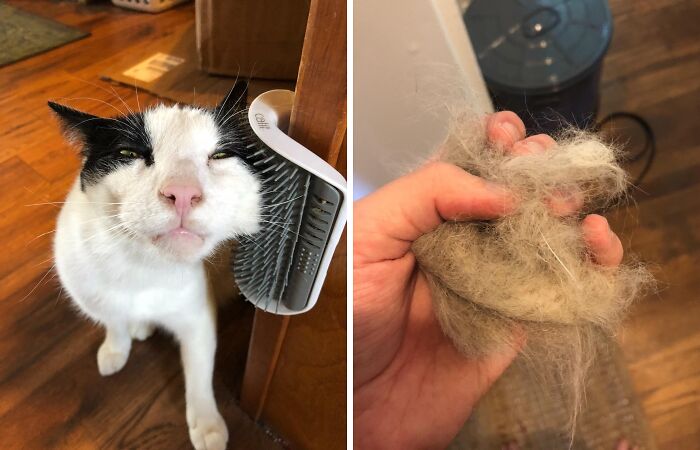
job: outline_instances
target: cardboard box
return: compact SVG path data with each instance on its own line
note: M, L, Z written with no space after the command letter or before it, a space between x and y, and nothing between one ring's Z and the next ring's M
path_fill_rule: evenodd
M195 42L195 24L186 24L171 29L169 33L150 39L137 48L124 55L119 53L105 60L101 74L102 79L113 82L137 87L139 91L147 91L159 97L181 103L212 107L218 104L233 86L234 79L228 77L212 76L200 70ZM260 94L272 89L283 89L294 90L294 82L282 80L267 80L251 79L248 85L248 99L252 100Z
M214 74L266 79L295 80L298 72L309 8L309 0L196 0L196 36L201 69Z

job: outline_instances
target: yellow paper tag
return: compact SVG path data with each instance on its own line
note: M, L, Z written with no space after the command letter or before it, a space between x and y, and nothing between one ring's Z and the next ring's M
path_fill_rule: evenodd
M123 75L148 83L153 81L160 77L175 67L183 63L186 59L166 54L159 52L142 61L123 72Z

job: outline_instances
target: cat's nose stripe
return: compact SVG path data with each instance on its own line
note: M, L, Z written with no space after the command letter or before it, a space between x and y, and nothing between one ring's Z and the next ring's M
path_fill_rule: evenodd
M202 195L201 189L197 186L193 185L167 185L161 192L162 195L174 205L178 215L182 217L186 216L191 207L195 205L201 201Z

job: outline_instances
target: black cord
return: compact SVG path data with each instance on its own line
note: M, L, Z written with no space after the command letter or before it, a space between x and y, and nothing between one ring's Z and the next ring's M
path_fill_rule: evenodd
M634 184L638 186L647 174L656 156L656 142L653 130L647 121L642 117L634 113L626 112L614 112L606 116L595 125L595 130L599 131L609 122L618 118L624 118L629 119L635 122L640 126L646 137L645 147L634 155L626 158L628 162L638 162L644 155L648 154L647 159L640 173L635 180Z

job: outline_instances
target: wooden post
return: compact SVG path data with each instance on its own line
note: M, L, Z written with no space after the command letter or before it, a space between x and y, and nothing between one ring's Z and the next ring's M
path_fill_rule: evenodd
M243 408L256 419L263 419L297 448L322 449L346 448L346 334L347 291L346 286L346 238L344 234L334 255L319 301L314 309L300 316L284 317L256 311L243 385L241 403ZM290 136L346 174L346 95L347 91L346 40L347 17L346 2L339 0L312 0L306 32L289 132Z

